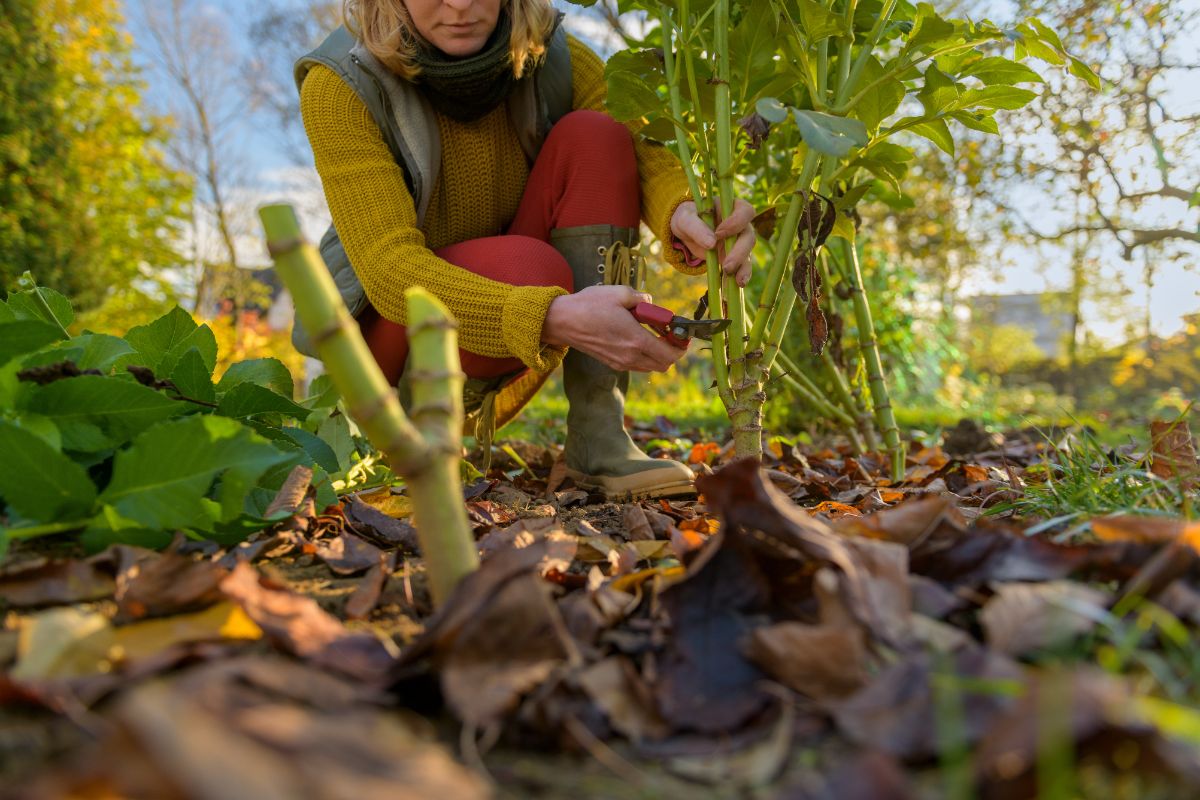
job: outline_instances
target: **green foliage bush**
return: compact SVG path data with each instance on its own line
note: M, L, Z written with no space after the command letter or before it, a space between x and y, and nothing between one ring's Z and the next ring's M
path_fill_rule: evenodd
M70 302L54 290L37 287L29 278L0 305L0 454L0 552L11 539L77 531L90 549L120 542L162 547L176 530L228 544L269 523L264 511L294 466L312 467L320 505L336 501L333 484L347 477L368 450L338 406L338 396L324 379L315 380L310 398L296 402L291 374L281 362L270 357L235 363L214 382L217 346L212 330L178 307L147 325L134 327L123 338L90 331L72 337L66 330L74 318Z

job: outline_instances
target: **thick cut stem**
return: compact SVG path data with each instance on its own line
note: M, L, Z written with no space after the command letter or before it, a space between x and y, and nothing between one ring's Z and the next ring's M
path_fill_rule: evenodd
M435 299L418 289L408 291L414 410L420 429L406 417L393 390L386 382L343 302L316 249L303 240L294 210L288 204L261 207L260 214L276 269L292 295L298 317L311 336L330 376L354 418L372 442L386 454L393 469L408 481L421 545L436 605L444 604L461 578L478 567L478 559L462 499L456 448L461 429L461 376L453 328L446 312Z

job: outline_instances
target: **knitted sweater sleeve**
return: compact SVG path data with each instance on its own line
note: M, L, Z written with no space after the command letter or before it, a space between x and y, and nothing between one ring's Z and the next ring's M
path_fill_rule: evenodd
M331 69L316 65L308 74L301 89L301 113L334 224L369 301L384 318L406 325L404 289L420 284L445 303L459 323L459 345L472 353L497 358L514 356L536 371L543 372L555 368L566 350L541 343L541 331L550 302L566 292L558 287L514 286L485 278L441 259L428 248L417 221L414 201L405 183L402 170L393 157L364 103Z
M687 266L680 252L669 246L673 238L670 228L670 219L678 205L691 198L688 184L677 157L662 144L645 139L637 133L640 123L626 123L633 133L641 183L641 203L643 220L664 245L663 258L678 270L688 274L699 274L707 268L702 264L696 267ZM567 36L571 55L574 108L604 111L607 92L603 62L591 49L574 37Z

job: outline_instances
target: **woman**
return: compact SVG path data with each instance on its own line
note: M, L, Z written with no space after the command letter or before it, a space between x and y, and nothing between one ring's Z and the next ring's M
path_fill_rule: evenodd
M632 443L622 424L628 371L665 371L685 353L636 323L628 309L650 297L635 290L638 219L672 244L667 260L685 272L700 272L699 257L721 237L737 237L722 266L743 284L749 279L753 209L742 200L715 232L698 217L679 163L663 146L636 138L604 113L604 65L594 53L559 28L561 15L543 0L345 0L346 25L296 64L302 115L334 222L321 248L382 369L393 383L401 377L407 355L403 290L421 284L442 300L458 320L462 363L468 378L468 410L487 420L509 418L527 401L561 360L569 408L564 459L576 484L617 495L658 496L691 492L692 472L679 462L651 459Z

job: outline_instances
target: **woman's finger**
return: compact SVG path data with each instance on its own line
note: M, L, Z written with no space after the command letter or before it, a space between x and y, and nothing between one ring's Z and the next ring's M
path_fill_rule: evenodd
M694 209L679 215L677 229L673 232L692 249L694 255L702 255L704 251L715 246L716 242L716 237L709 227L703 222L695 212Z
M739 198L735 200L733 210L717 227L715 234L721 238L728 238L736 235L745 228L750 225L755 215L755 208L745 200Z
M743 264L747 262L756 241L755 229L751 226L745 228L739 233L735 242L722 264L723 270L728 274L732 274L738 271Z

